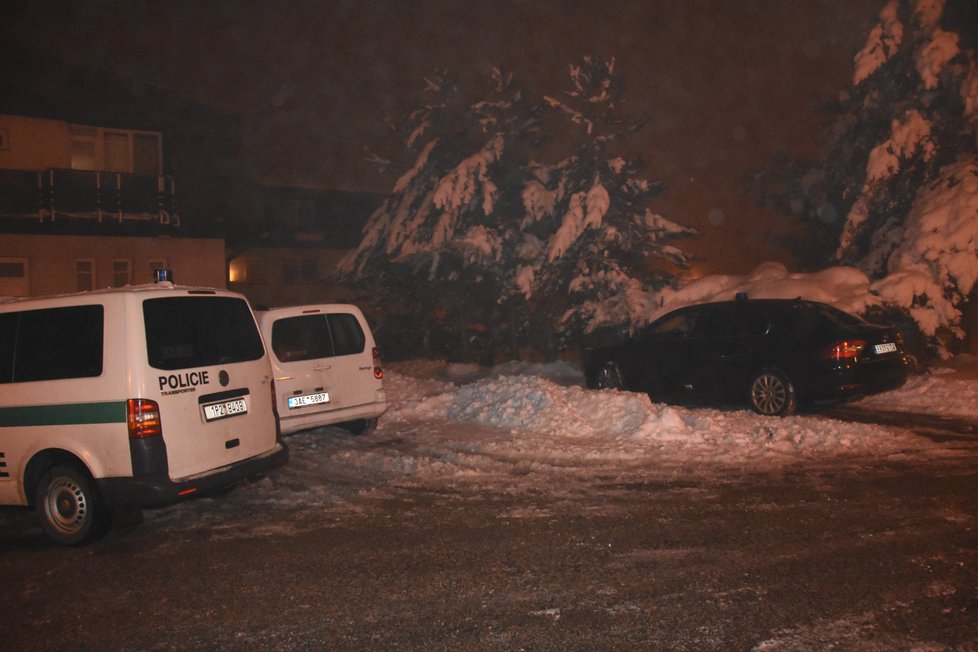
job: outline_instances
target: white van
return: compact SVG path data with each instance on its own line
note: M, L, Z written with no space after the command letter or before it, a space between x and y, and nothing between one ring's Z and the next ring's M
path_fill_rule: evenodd
M244 296L221 290L180 287L167 283L0 303L0 505L33 505L46 533L58 543L73 545L97 535L108 523L109 512L161 505L233 483L286 461L288 450L279 440L274 413L271 367L252 311Z
M374 428L387 407L387 403L382 381L383 374L377 349L370 329L361 311L355 306L347 304L320 304L277 308L257 313L263 337L269 348L275 379L277 410L282 434L328 425L338 424L358 435Z

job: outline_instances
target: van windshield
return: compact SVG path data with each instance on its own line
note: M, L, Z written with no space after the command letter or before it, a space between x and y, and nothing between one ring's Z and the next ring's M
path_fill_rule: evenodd
M265 354L259 331L247 303L240 298L219 296L189 296L148 299L143 304L148 360L152 367L163 370L171 370L234 363L259 359Z

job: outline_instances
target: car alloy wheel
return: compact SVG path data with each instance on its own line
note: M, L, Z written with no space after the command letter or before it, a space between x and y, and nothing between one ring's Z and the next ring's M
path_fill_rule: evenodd
M756 376L752 383L750 397L752 409L760 414L768 416L786 416L794 412L796 401L794 389L790 382L780 373L773 371L765 371Z

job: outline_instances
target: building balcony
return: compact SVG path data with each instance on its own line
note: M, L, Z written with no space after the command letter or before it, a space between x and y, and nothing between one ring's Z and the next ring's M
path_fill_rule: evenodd
M74 221L85 221L93 223L115 222L119 223L132 222L152 223L158 227L177 228L181 224L174 202L175 184L171 176L150 176L114 172L64 169L32 170L0 170L0 218L5 222L24 220L38 223Z

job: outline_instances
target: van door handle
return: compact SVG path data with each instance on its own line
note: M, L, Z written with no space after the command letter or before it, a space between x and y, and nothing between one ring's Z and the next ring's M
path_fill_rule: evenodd
M275 377L275 381L283 381L290 380L294 379L294 376L282 376L280 377Z
M323 371L330 370L332 366L328 365L324 365L326 366L317 366L313 368L318 371Z

